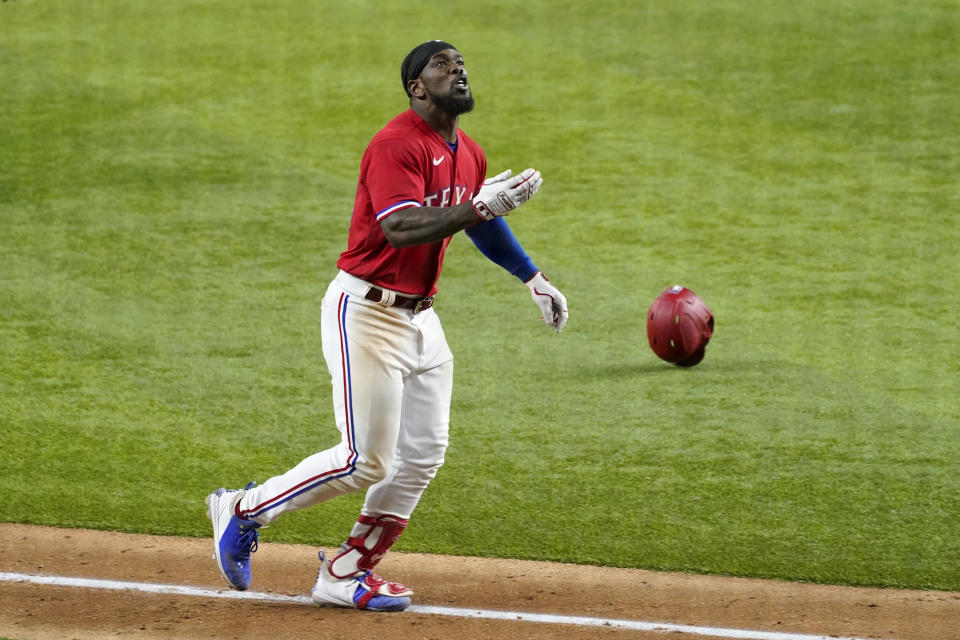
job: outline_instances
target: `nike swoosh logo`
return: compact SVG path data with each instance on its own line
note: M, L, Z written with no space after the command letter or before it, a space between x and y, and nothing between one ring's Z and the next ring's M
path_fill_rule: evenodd
M433 161L433 166L438 166L441 164L445 157L445 155L443 155L439 157L441 158L433 158L432 163Z

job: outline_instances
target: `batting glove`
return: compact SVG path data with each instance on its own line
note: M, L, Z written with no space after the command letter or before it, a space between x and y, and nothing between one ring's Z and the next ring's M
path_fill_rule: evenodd
M473 206L478 215L485 220L503 216L521 205L532 197L538 190L543 182L540 172L529 168L517 176L510 178L511 170L506 171L485 181L478 194L473 200Z
M558 289L551 284L543 273L538 271L534 276L527 280L526 284L530 290L533 299L540 309L542 314L541 318L546 325L554 327L557 334L563 329L568 319L568 311L566 298Z

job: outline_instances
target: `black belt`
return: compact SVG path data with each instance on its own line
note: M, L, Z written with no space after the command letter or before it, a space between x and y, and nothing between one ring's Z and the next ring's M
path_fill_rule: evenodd
M434 296L424 297L413 297L400 295L396 295L392 306L404 309L412 310L414 314L418 313L429 308L433 305ZM372 286L365 295L365 299L375 302L380 302L383 298L383 290Z

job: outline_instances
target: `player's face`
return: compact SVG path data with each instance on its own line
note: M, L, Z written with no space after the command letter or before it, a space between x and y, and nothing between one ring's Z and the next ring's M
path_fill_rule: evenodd
M446 49L433 55L419 77L427 96L437 107L453 115L457 115L471 111L474 106L474 101L468 81L468 77L461 54L456 49Z

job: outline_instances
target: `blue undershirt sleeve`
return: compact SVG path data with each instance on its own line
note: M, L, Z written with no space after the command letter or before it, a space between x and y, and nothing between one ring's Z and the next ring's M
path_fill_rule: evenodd
M464 231L481 252L488 258L525 282L537 273L538 269L525 252L503 217L497 217L468 228Z

